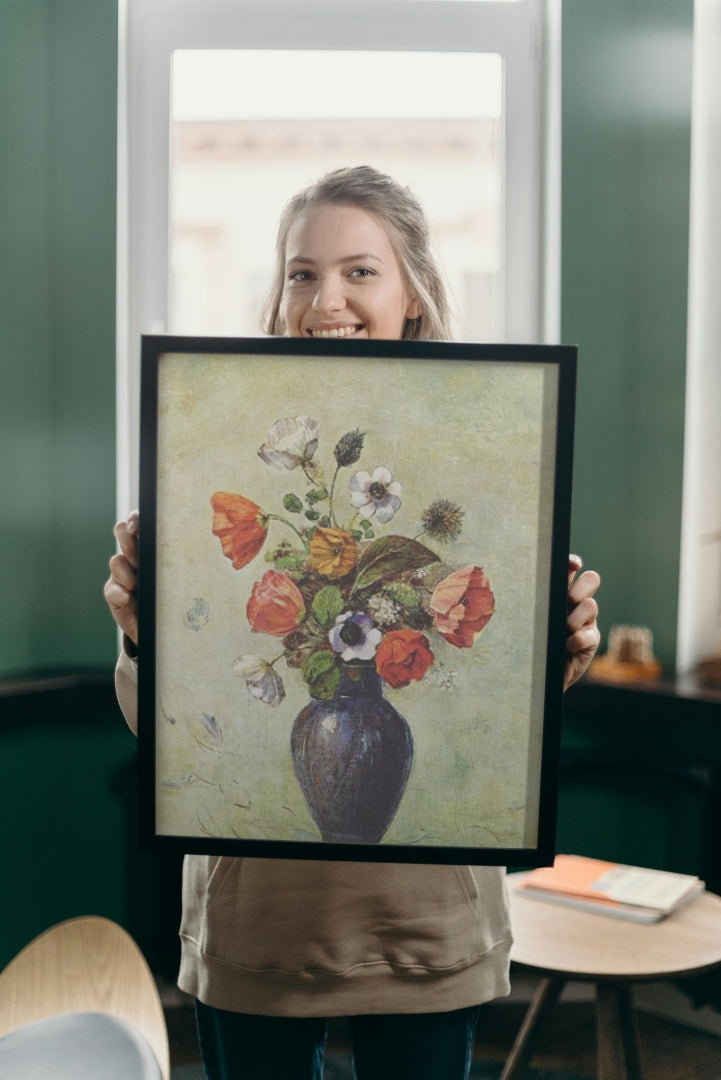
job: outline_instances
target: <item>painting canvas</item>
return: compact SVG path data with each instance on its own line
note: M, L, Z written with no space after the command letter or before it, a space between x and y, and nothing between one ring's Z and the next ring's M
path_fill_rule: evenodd
M533 865L552 858L564 651L576 349L565 347L322 340L145 337L142 360L139 702L142 840L146 846L210 853L308 858Z

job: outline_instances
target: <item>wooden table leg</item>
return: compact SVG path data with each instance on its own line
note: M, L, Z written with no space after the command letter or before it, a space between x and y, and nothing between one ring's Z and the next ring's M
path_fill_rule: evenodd
M599 1080L643 1080L640 1061L637 1021L633 1006L631 985L627 983L611 983L597 983L596 989L597 997L596 1020Z
M500 1080L520 1080L530 1062L536 1037L542 1021L557 1001L565 982L565 978L555 977L546 977L540 981L501 1074Z

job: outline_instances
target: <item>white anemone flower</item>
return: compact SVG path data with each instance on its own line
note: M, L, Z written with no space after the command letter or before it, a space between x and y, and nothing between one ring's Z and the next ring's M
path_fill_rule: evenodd
M343 661L359 660L367 661L372 659L382 638L382 633L375 625L370 617L363 613L355 613L348 611L337 617L335 624L329 634L329 640L334 650L339 653Z
M272 425L265 441L258 452L262 460L275 468L291 470L309 461L313 456L318 444L318 422L306 416L283 418Z
M370 518L375 515L379 523L384 524L391 520L401 505L401 483L393 480L391 472L385 467L380 466L374 470L372 474L362 471L355 473L349 483L352 505L363 518Z
M283 681L268 662L261 658L250 655L246 655L235 660L232 666L234 672L245 680L249 692L251 696L273 707L278 706L283 700L285 696Z

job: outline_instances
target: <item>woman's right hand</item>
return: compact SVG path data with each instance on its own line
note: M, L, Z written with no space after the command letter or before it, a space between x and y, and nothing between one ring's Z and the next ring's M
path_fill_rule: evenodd
M116 523L113 531L120 549L109 561L110 575L104 586L104 596L115 621L125 635L137 646L138 640L137 585L139 514L135 509L129 515L127 520Z

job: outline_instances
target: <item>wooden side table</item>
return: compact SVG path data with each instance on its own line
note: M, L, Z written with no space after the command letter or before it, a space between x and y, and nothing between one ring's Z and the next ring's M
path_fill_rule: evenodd
M539 1027L552 1008L567 981L593 982L596 989L596 1021L599 1080L643 1080L632 994L632 984L699 974L721 965L721 898L708 891L657 924L642 924L582 911L526 897L516 887L525 874L508 874L513 936L512 961L543 975L501 1075L501 1080L520 1080L529 1064Z

